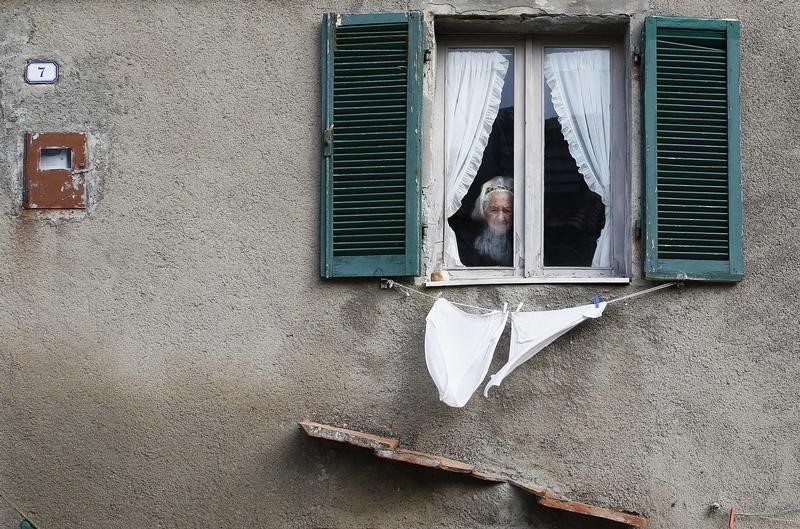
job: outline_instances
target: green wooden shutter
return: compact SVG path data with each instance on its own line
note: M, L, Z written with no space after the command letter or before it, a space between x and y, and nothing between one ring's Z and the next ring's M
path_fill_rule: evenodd
M407 276L420 274L420 110L422 95L422 20L420 12L346 15L325 14L323 20L322 51L322 129L323 141L321 199L321 276L326 277L378 276Z
M650 16L645 20L643 53L644 71L644 146L643 247L645 276L649 279L680 279L726 281L738 281L743 277L740 147L739 62L739 21L727 20Z

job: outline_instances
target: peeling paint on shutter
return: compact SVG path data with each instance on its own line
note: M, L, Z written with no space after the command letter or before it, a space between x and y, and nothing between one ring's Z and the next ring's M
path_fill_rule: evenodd
M419 275L419 176L422 39L420 12L350 15L326 14L323 20L323 148L321 198L321 276L328 277Z
M742 279L740 150L739 141L739 21L669 17L648 17L645 22L644 41L644 115L645 157L643 250L646 277L650 279L700 279L720 281L737 281Z

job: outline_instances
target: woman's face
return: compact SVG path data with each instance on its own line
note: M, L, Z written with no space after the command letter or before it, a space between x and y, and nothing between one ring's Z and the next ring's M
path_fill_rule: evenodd
M506 234L513 225L513 194L505 190L500 192L494 192L490 194L485 210L485 219L490 229L497 235Z

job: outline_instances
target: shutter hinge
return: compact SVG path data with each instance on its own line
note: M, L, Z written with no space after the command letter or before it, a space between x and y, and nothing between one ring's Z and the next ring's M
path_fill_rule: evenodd
M332 45L334 51L338 51L338 47L337 45L338 41L337 36L337 28L341 25L342 21L342 14L335 14L334 19L334 23L332 29L332 41L333 47Z
M641 64L641 56L640 47L636 46L633 51L633 63L638 66Z
M432 49L428 48L424 50L423 57L423 62L426 63L430 62L431 58L431 50Z
M323 156L330 156L332 152L332 145L334 124L330 124L323 132Z

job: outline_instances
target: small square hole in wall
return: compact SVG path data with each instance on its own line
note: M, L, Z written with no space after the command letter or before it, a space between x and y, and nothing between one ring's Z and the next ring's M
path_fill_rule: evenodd
M66 148L45 148L40 150L39 170L67 169L68 171L71 167L71 150Z
M84 209L86 205L85 186L84 182L87 166L86 134L71 132L45 132L41 133L25 133L25 157L23 177L24 185L24 201L23 206L27 209Z

